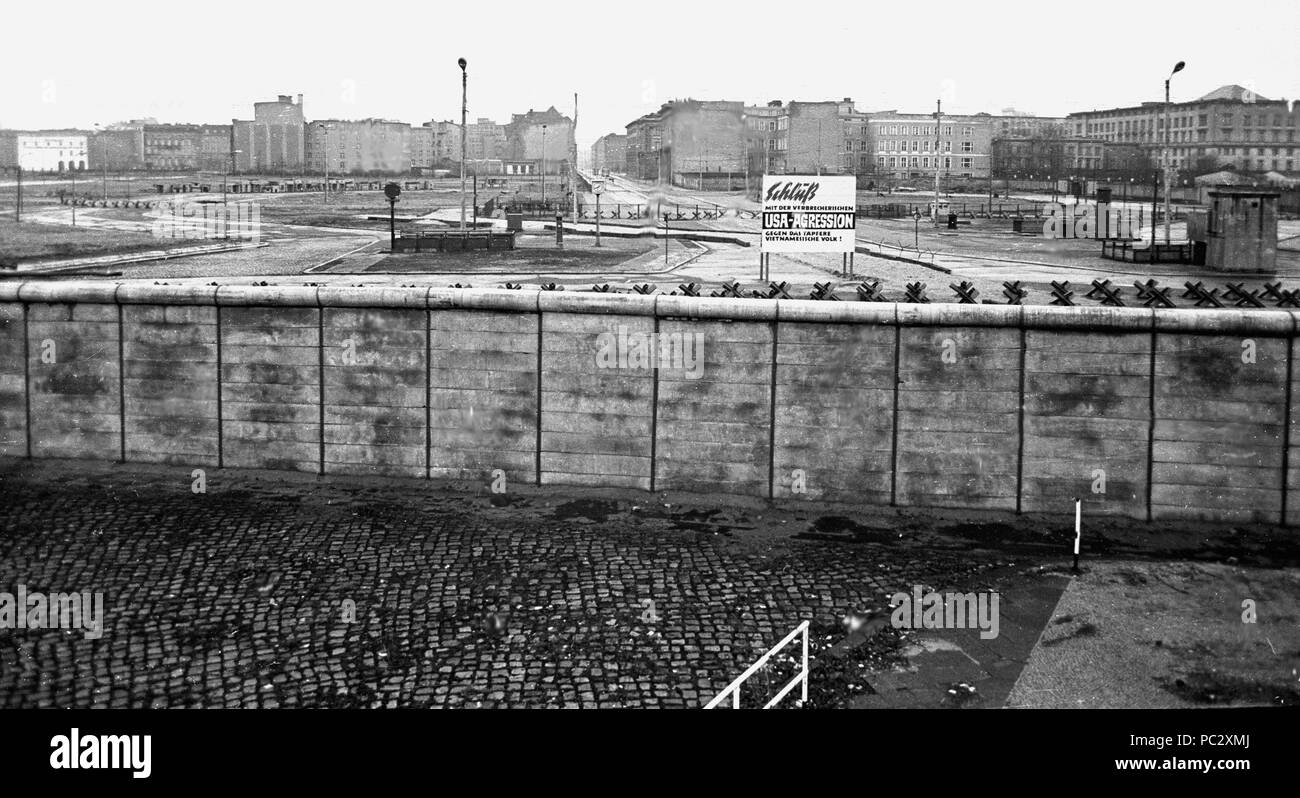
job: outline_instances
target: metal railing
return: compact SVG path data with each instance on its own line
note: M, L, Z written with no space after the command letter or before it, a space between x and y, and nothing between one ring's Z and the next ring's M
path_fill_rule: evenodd
M809 621L803 621L779 643L774 646L738 677L704 707L706 710L716 708L730 694L732 698L732 708L740 709L740 688L744 682L764 665L775 653L783 648L802 633L802 665L800 671L770 700L762 708L769 709L782 700L797 684L801 686L801 701L806 704L808 697L808 643Z

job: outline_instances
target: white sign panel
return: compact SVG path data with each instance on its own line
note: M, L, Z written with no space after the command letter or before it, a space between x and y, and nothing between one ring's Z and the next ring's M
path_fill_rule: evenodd
M761 250L766 253L801 252L849 253L855 249L856 178L852 176L766 175L763 182L761 225Z

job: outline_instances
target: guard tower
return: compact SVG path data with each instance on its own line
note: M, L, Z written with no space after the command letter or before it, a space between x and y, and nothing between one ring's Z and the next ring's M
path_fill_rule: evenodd
M1227 185L1216 187L1208 192L1210 200L1207 235L1208 242L1206 264L1212 270L1226 272L1256 272L1273 273L1276 268L1279 190Z

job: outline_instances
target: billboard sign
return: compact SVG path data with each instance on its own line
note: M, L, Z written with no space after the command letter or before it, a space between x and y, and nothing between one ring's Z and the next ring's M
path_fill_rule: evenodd
M765 175L763 181L761 225L761 250L765 253L821 252L834 253L849 253L855 250L856 176L792 175Z

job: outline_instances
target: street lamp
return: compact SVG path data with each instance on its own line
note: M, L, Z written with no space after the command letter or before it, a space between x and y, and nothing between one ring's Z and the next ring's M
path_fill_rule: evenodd
M97 122L93 126L100 143L101 155L102 181L102 197L106 203L108 198L107 189L107 170L106 141L103 128Z
M227 189L228 175L232 171L236 155L242 153L242 150L231 150L229 158L225 164L223 170L222 196L223 212L223 238L229 239L229 230L228 201Z
M1170 82L1173 75L1184 69L1185 61L1178 61L1165 81L1164 135L1164 146L1162 150L1162 163L1164 171L1165 211L1165 243L1169 246L1171 238L1170 177L1168 149L1170 141Z
M325 145L323 154L324 186L324 199L327 204L329 201L329 188L328 161L330 156L329 147L329 126L324 122L317 122L313 124L324 132L325 138Z
M546 173L545 168L546 158L545 141L547 128L547 124L542 124L541 141L541 201L544 213L545 205L545 193Z
M467 60L463 57L458 59L457 63L462 72L462 110L461 143L460 193L461 197L460 210L460 229L463 234L466 228L466 132L467 110Z

